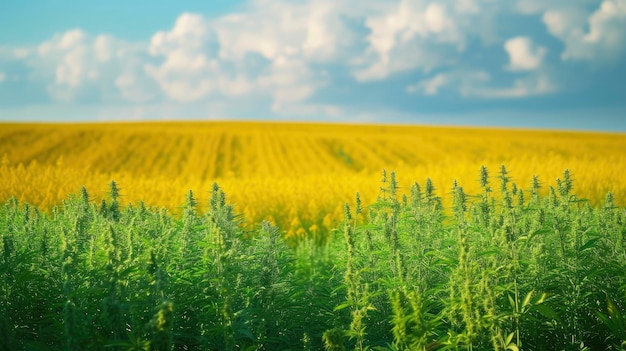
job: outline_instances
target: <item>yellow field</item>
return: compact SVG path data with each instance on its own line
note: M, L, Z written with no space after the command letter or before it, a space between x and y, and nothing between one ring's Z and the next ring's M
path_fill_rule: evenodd
M142 199L149 205L163 206L174 212L178 211L188 190L192 188L203 205L214 181L224 188L230 200L249 222L255 223L264 218L271 218L292 235L325 229L341 218L341 204L354 198L355 192L360 191L365 204L375 199L382 169L395 170L401 187L406 188L415 181L423 185L429 176L447 205L447 194L455 177L470 195L477 192L478 169L486 164L494 178L500 165L504 163L520 188L528 189L532 175L537 174L546 186L555 184L555 180L569 167L575 180L575 193L598 203L611 190L623 206L626 195L626 134L621 134L402 126L235 122L165 122L159 123L64 124L0 124L0 157L4 155L0 171L0 200L4 201L11 196L47 208L57 204L70 193L76 193L84 184L96 200L106 197L107 185L113 178L121 186L124 204Z

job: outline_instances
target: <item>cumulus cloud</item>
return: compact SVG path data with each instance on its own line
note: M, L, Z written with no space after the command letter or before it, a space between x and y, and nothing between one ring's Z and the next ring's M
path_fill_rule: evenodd
M273 107L274 110L280 110L282 106L303 101L312 95L319 86L323 85L313 75L312 69L302 61L287 58L281 56L275 60L265 74L258 78L258 87L264 90L272 91L274 100Z
M107 62L114 58L115 53L116 45L115 39L111 36L107 35L100 35L95 38L93 44L94 58L99 62Z
M467 96L473 90L482 86L492 78L488 73L482 70L471 71L469 70L454 70L443 73L439 73L430 78L426 78L421 80L415 84L406 86L406 92L414 94L432 96L438 95L444 89L453 91L462 95Z
M601 61L614 60L621 55L626 47L626 0L604 0L596 10L589 14L581 5L547 10L543 14L542 19L550 34L564 42L565 49L561 56L562 60L597 60Z
M551 82L547 76L539 75L516 79L511 87L480 87L468 89L463 89L461 92L464 96L486 98L522 98L548 94L556 91L556 86Z
M510 62L507 68L513 71L525 71L538 69L541 65L547 51L546 47L541 47L534 45L531 38L523 36L508 39L504 44L504 48L508 53Z
M583 37L583 41L594 44L600 44L604 49L617 46L621 49L624 47L626 35L623 28L626 27L626 0L604 0L599 9L594 12L589 18L589 32Z
M354 77L360 82L382 80L396 73L418 69L426 73L438 67L452 66L460 61L460 54L466 49L468 40L473 37L480 38L484 43L493 40L491 25L498 7L498 2L473 0L455 1L422 1L402 0L395 6L390 6L386 11L368 16L365 22L370 32L367 39L370 46L358 62L359 67L353 70Z
M521 0L510 2L495 0L365 0L361 1L333 0L250 0L236 12L214 17L193 13L180 13L173 25L155 32L147 42L132 42L110 35L74 29L59 33L36 46L0 47L0 81L4 80L3 88L22 78L40 86L56 102L74 103L89 102L135 106L166 104L170 106L192 106L210 112L217 108L226 115L244 105L262 106L273 114L338 116L347 110L333 94L348 98L361 97L360 90L383 85L429 99L448 92L467 99L523 98L553 93L559 89L559 69L550 56L561 54L562 60L581 60L599 62L622 57L626 43L626 0L552 0ZM549 40L526 28L501 27L503 16L529 16L544 22L547 33L563 42L563 52L559 53Z
M46 82L48 92L52 99L62 102L73 102L86 99L91 100L112 100L128 98L132 101L147 101L149 93L144 92L139 99L131 98L139 95L136 91L142 89L138 86L139 78L135 77L132 83L128 78L130 72L139 72L145 55L141 55L142 45L129 43L107 35L98 35L94 37L79 29L73 29L55 35L37 46L35 50L20 49L14 52L34 70L31 79L40 80ZM134 90L135 94L129 94L128 89ZM149 88L149 83L144 85ZM120 90L115 90L116 85Z
M61 33L42 43L32 52L25 55L31 66L35 77L46 84L50 95L56 101L73 102L105 96L107 101L119 99L133 103L144 103L162 97L173 102L190 103L222 99L256 100L263 99L276 112L298 109L294 105L303 104L329 83L331 78L325 66L347 66L350 59L359 54L366 45L362 39L365 29L360 22L366 14L378 9L381 5L361 4L356 5L328 0L315 0L302 2L255 0L249 2L241 11L214 18L207 18L200 14L184 13L178 16L174 25L155 33L148 43L129 43L109 35L91 35L79 29L72 30ZM330 113L332 109L322 108L317 110ZM313 111L310 104L305 110Z
M440 89L450 84L451 76L447 74L440 73L429 79L425 79L414 85L410 85L405 88L408 93L421 93L425 95L432 96L437 95Z
M86 46L86 36L84 32L78 29L75 29L56 36L51 40L45 42L39 45L37 52L40 58L50 58L54 59L53 67L55 76L54 81L59 85L66 85L70 87L76 87L89 77L93 79L97 78L97 72L86 67L89 53Z
M185 13L180 15L171 31L160 31L153 36L150 43L149 52L154 56L159 56L164 58L163 62L157 65L145 65L146 71L159 85L166 95L175 100L185 102L194 101L202 98L213 92L216 85L212 77L220 68L218 61L213 58L211 54L210 45L213 33L202 16L198 15Z
M445 89L450 90L464 97L470 98L493 99L500 99L504 98L515 99L548 94L556 91L556 85L545 75L539 74L515 79L510 86L503 86L495 83L492 74L482 70L475 71L457 70L449 72L437 74L430 78L423 79L415 84L406 86L407 93L420 95L433 96L438 94Z
M465 45L465 39L450 13L450 9L439 3L424 4L420 2L403 0L395 7L384 13L370 17L366 21L366 26L372 31L367 38L369 45L366 55L363 61L367 62L366 67L354 70L354 75L357 80L362 81L378 80L383 79L396 72L418 68L428 71L445 61L446 53L453 49L462 50ZM429 48L435 42L441 46L445 46L445 50Z
M270 62L280 56L302 56L302 44L305 40L304 33L306 29L306 9L300 4L288 4L280 2L268 2L263 6L253 6L254 10L246 13L231 14L217 20L215 24L216 31L219 38L220 46L219 55L221 59L240 61L249 53L257 53Z
M310 3L300 3L256 1L251 4L248 12L232 14L211 20L196 14L184 14L180 16L171 30L156 33L151 40L150 54L163 60L156 64L146 65L146 71L155 80L166 95L173 100L185 102L202 100L216 96L245 97L252 94L266 96L272 100L272 110L279 111L287 105L302 103L327 84L329 78L319 66L326 64L335 64L348 57L358 41L355 32L346 19L336 12L337 6L333 1L314 1Z
M321 63L334 62L347 59L360 48L360 34L356 25L351 20L365 15L373 9L360 3L356 4L349 4L343 1L317 0L302 2L257 0L250 3L249 11L227 15L217 19L214 24L220 43L220 58L240 60L248 53L257 53L271 61L281 56L288 57L299 57L308 62Z
M142 82L138 75L130 72L122 73L115 79L114 84L123 99L130 102L141 103L151 101L157 94L156 88L149 82Z
M17 59L25 59L29 54L29 50L24 48L17 48L12 50L13 57Z

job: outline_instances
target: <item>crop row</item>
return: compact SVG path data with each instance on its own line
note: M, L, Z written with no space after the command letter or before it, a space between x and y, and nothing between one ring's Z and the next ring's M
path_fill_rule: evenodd
M187 195L180 216L172 217L164 210L147 207L141 202L122 207L118 186L112 182L108 199L95 202L84 188L48 214L13 199L0 208L1 245L0 250L0 350L81 350L346 350L488 350L622 350L626 345L625 315L626 309L626 210L615 205L612 193L597 207L573 195L573 181L568 171L543 193L537 178L526 191L516 186L503 166L496 177L489 177L486 167L481 169L476 193L468 195L458 182L453 183L451 208L446 211L431 180L411 184L404 195L394 173L384 175L376 200L368 205L359 196L343 208L343 223L322 240L313 236L294 242L283 237L287 230L262 221L246 229L222 190L215 185L203 211L191 191Z
M218 182L229 195L230 200L252 225L265 219L289 231L291 236L309 235L316 230L325 234L342 220L342 202L358 191L365 203L375 202L377 194L377 174L382 169L395 169L407 179L424 181L427 175L440 187L435 191L447 209L451 208L451 185L455 176L460 183L466 184L468 193L479 193L477 169L483 164L494 169L504 161L515 174L517 183L526 187L531 183L534 169L540 171L544 180L553 181L566 168L571 169L576 181L576 192L596 205L601 204L606 193L612 191L618 204L626 200L626 182L623 174L626 167L626 138L618 134L401 126L383 126L232 122L209 123L81 124L56 125L36 124L3 124L0 129L0 202L14 196L47 212L81 186L86 186L95 202L106 198L106 185L114 178L120 186L122 204L144 201L147 205L165 207L172 214L180 214L182 201L172 194L180 194L192 188L200 201L200 209L204 210L213 183Z

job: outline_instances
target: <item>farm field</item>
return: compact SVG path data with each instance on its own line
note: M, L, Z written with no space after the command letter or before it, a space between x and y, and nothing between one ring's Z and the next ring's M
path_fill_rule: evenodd
M73 1L0 1L0 351L626 351L626 0L560 1L399 0Z
M624 350L626 344L626 213L622 204L626 198L626 136L619 134L457 128L233 122L189 123L48 124L4 124L0 130L0 236L0 350L318 350Z
M0 124L0 200L5 201L11 196L48 210L85 185L96 202L106 198L110 181L115 180L120 188L122 205L143 201L149 206L164 207L174 214L180 213L186 191L193 189L201 209L205 207L214 181L226 191L229 200L251 225L267 219L283 228L290 237L300 237L328 231L342 219L342 203L359 191L364 203L375 202L382 169L397 171L400 191L405 193L412 183L431 179L446 209L451 207L450 190L455 179L465 185L467 194L477 194L478 171L483 164L493 171L505 163L519 188L528 189L535 173L544 186L541 191L545 194L565 169L569 169L576 182L576 193L598 205L610 190L619 205L626 199L626 180L623 176L626 166L626 136L621 134L412 126L239 122L164 122L158 123L29 124Z
M548 196L541 196L536 181L527 194L512 185L509 172L502 168L490 176L481 168L478 198L467 197L461 184L454 185L451 213L445 212L430 183L412 185L409 196L400 196L394 172L379 184L377 202L364 205L356 196L353 207L345 203L342 223L326 243L303 238L295 247L289 244L280 229L264 221L248 231L239 225L240 221L221 188L212 188L208 209L200 211L192 194L187 195L180 217L172 217L165 211L136 206L120 207L120 197L114 185L106 202L96 203L85 189L65 200L65 204L48 215L29 205L12 200L0 207L2 242L0 246L0 350L388 350L623 350L626 346L626 213L609 194L600 206L594 207L571 192L575 185L567 171Z

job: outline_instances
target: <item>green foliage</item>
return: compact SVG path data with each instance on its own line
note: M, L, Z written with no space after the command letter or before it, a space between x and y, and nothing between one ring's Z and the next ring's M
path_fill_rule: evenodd
M415 182L404 195L394 172L384 173L378 202L365 206L357 195L354 207L345 204L345 221L329 242L302 239L297 246L288 245L281 230L266 221L248 232L217 184L213 187L207 213L200 213L192 191L185 196L181 218L173 218L164 210L148 208L142 203L122 207L118 185L111 183L110 201L94 204L85 188L48 214L11 199L0 210L0 350L368 350L623 350L626 346L626 211L615 204L611 193L603 206L595 208L572 194L574 179L568 170L544 198L536 176L526 190L513 182L504 166L498 171L499 191L492 191L488 170L484 166L479 173L482 193L469 196L455 180L451 189L452 207L445 210L430 178L421 186Z

